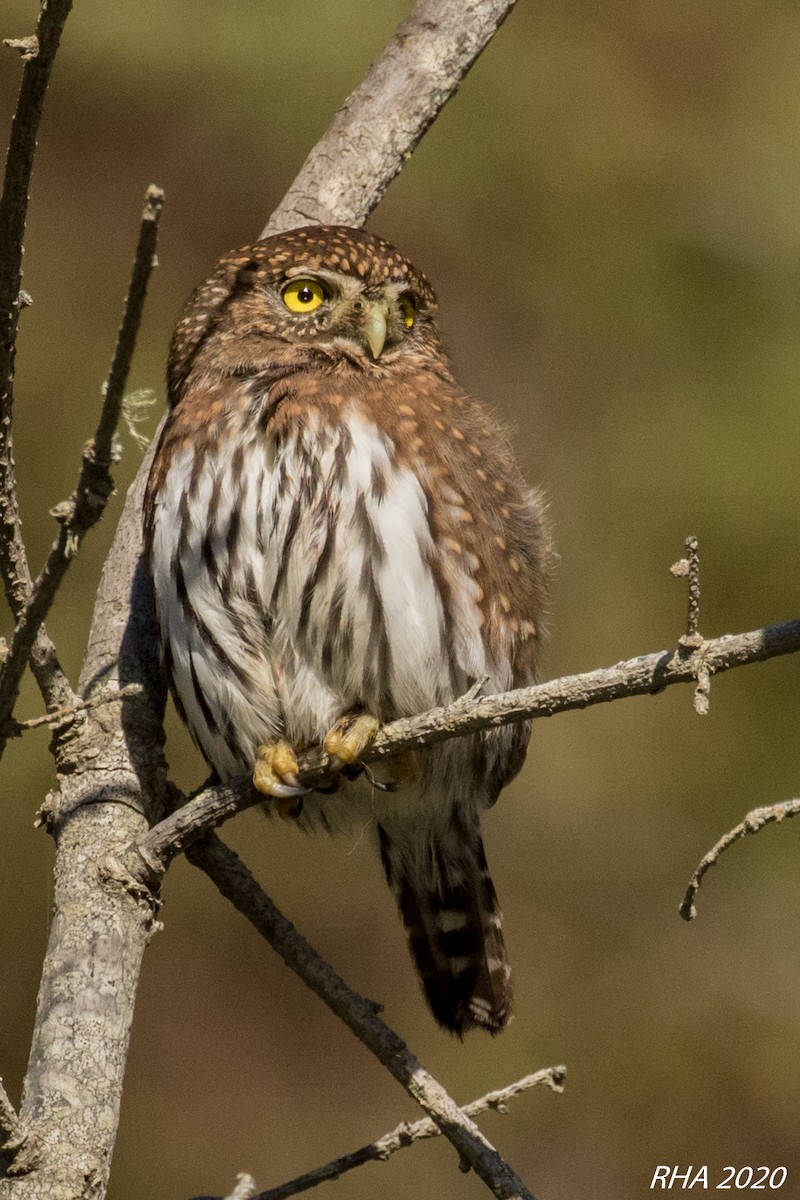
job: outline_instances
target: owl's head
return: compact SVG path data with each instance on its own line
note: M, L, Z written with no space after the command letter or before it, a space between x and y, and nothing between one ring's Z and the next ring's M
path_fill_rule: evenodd
M392 363L405 356L423 356L439 353L435 295L426 278L390 244L363 229L340 226L307 226L263 240L223 257L213 275L192 295L176 329L170 352L170 392L173 399L196 363L205 369L243 370L273 357L280 345L295 347L317 347L327 356L339 356L363 369Z

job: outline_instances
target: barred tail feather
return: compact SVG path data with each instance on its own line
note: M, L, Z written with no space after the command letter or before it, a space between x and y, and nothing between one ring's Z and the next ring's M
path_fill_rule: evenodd
M395 894L408 938L410 949L429 1005L438 1023L459 1036L473 1028L482 1028L494 1034L503 1030L512 1016L510 973L502 934L501 916L479 832L475 829L466 845L462 840L456 864L437 844L426 847L424 871L409 856L409 845L397 846L383 828L379 828L381 857L389 884Z

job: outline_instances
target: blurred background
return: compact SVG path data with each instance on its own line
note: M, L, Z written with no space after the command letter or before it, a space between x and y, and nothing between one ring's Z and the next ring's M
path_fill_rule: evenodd
M703 576L702 630L708 637L798 616L800 308L800 8L787 0L544 0L519 4L369 222L427 272L439 291L444 328L461 380L509 424L527 477L548 489L560 555L543 674L546 679L674 646L685 622L685 584L667 573L690 532L700 536ZM788 1166L787 1194L796 1194L800 1158L795 1115L800 1097L800 908L797 827L772 828L733 849L707 880L692 927L676 911L696 860L751 807L787 799L799 791L797 683L797 656L734 672L713 683L710 716L696 717L688 687L539 722L526 769L486 821L487 850L503 906L516 983L517 1019L500 1039L449 1040L424 1010L391 898L365 840L315 840L247 813L225 829L278 903L354 987L385 1004L385 1016L462 1102L547 1064L568 1064L565 1096L536 1091L514 1101L510 1117L486 1116L483 1128L542 1200L639 1200L659 1164L709 1164L712 1186L726 1164ZM33 184L24 284L35 302L24 314L18 361L16 447L26 539L37 568L54 534L47 510L71 492L113 346L146 186L153 181L167 190L159 258L130 387L155 390L147 433L161 416L166 343L185 297L225 250L255 238L318 136L412 5L410 1L143 0L126 5L80 0L68 24L46 107ZM166 879L163 924L145 958L110 1193L114 1200L226 1193L241 1169L266 1188L373 1139L416 1111L402 1091L194 870L178 861ZM3 764L3 850L0 886L0 1072L15 1100L24 1072L52 895L52 846L32 818L53 778L45 731L11 745ZM452 1148L437 1140L324 1186L347 1200L484 1197L483 1184L456 1171ZM79 672L99 573L141 452L127 434L117 496L73 567L48 627L74 680ZM175 780L188 788L203 779L202 762L171 715L168 748ZM38 6L31 0L4 0L0 36L32 33ZM0 55L0 103L8 126L20 75L18 54ZM37 716L42 703L28 684L18 712Z

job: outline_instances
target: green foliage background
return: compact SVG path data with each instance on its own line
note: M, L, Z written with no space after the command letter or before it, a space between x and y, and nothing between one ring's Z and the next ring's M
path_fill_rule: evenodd
M675 644L684 623L685 587L667 574L688 532L701 537L704 633L731 632L798 615L798 283L800 279L800 8L787 0L544 0L522 1L370 221L426 271L439 289L444 324L461 379L510 424L527 476L549 490L560 550L544 676L584 670ZM800 923L796 828L773 829L733 851L707 881L694 927L680 922L676 906L695 861L746 809L797 793L797 658L749 668L714 683L710 716L695 717L688 688L538 723L527 768L485 824L516 974L517 1020L501 1039L450 1040L433 1026L419 997L391 900L365 838L330 843L246 814L226 831L288 914L355 987L377 1000L423 1061L464 1101L540 1066L565 1061L570 1073L566 1095L530 1094L484 1127L543 1200L634 1200L646 1194L657 1163L709 1164L713 1183L724 1164L787 1165L794 1195L800 1168L795 1115L800 1094ZM40 140L25 261L25 285L35 303L24 315L18 370L17 456L26 533L37 566L54 531L46 510L72 489L114 340L144 191L152 180L167 189L160 258L131 384L158 391L148 430L160 416L166 343L184 298L224 250L253 239L333 113L410 7L410 1L140 0L134 5L77 0L57 64ZM179 862L166 881L163 926L145 960L112 1182L113 1200L224 1193L243 1168L264 1188L369 1140L415 1112L408 1099L194 871ZM24 1068L49 917L52 846L32 818L52 779L45 732L13 744L3 764L0 960L0 1071L15 1097ZM430 1142L337 1183L339 1197L483 1197L482 1184L457 1172L449 1146ZM73 569L49 627L74 679L80 666L98 576L122 500L118 497ZM203 777L200 759L172 719L169 750L176 780L188 786ZM32 0L5 0L1 36L31 33L38 8ZM0 56L1 110L9 121L20 69L17 54ZM119 493L133 477L141 453L127 437ZM28 685L20 714L41 711Z

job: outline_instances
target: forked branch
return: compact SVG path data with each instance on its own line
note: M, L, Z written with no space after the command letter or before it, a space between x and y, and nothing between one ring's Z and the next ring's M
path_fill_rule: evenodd
M458 1151L464 1163L474 1170L498 1200L533 1200L531 1193L476 1126L421 1064L398 1035L378 1017L377 1006L352 990L305 940L262 890L245 865L216 835L211 834L187 850L188 859L204 871L224 896L249 920L287 964L359 1038L418 1103Z
M419 1141L441 1135L441 1130L429 1117L411 1123L403 1122L393 1130L367 1145L283 1184L265 1191L251 1194L250 1200L283 1200L317 1186L321 1183L339 1178L344 1173L368 1162L385 1161L394 1153ZM492 1109L500 1113L508 1112L508 1101L534 1087L543 1085L557 1093L563 1092L566 1076L566 1067L556 1066L532 1073L504 1088L493 1091L461 1107L462 1113L472 1118Z

